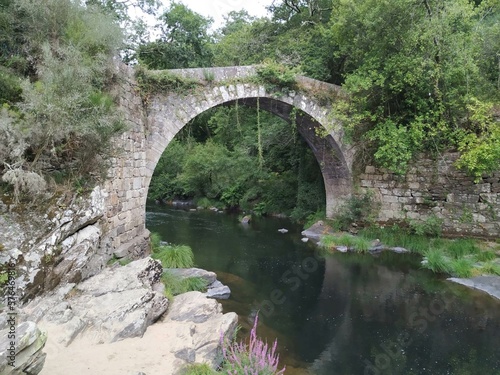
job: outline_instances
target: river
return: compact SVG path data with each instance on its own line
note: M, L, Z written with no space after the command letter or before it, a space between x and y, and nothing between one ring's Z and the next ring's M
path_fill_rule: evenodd
M301 228L285 219L259 218L247 225L240 224L237 216L204 211L191 212L153 204L147 206L147 226L150 231L158 232L165 241L177 244L188 244L194 250L196 266L216 272L220 280L231 288L231 297L222 303L225 312L234 311L239 315L241 338L248 334L255 315L259 311L258 335L271 342L277 339L282 364L287 366L286 374L351 375L406 374L500 375L500 303L489 296L449 282L420 267L420 258L416 255L385 253L378 256L354 254L336 254L320 257L314 244L301 242ZM284 234L279 232L280 227L290 231Z

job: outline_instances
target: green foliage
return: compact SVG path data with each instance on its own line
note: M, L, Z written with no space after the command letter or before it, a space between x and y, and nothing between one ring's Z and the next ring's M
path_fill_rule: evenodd
M177 74L167 71L150 71L139 66L136 70L136 77L138 84L141 89L143 96L148 96L155 93L174 91L180 93L187 93L197 88L202 83L197 80L189 78L186 78Z
M471 98L470 103L467 107L470 113L469 120L474 132L469 132L463 131L460 133L458 147L461 152L461 155L457 162L457 166L467 170L475 177L475 182L479 182L483 174L488 174L497 170L500 163L500 122L494 119L493 103L489 102L482 102L475 98Z
M438 237L442 234L442 228L443 220L434 215L432 215L421 221L410 221L409 224L411 229L415 234L419 236Z
M423 150L434 151L444 147L459 148L463 155L458 164L479 179L483 173L489 173L499 167L498 124L492 121L494 112L492 103L498 104L498 59L493 57L491 48L483 42L484 35L498 35L498 4L477 5L465 0L443 0L438 7L434 2L424 1L416 4L410 0L399 0L388 2L358 0L352 1L342 0L334 8L329 31L337 48L334 54L343 61L342 69L345 77L343 87L348 96L336 102L336 110L356 141L375 147L375 158L379 165L403 174L411 157Z
M337 246L345 246L357 252L364 253L368 252L371 246L370 241L362 237L355 236L348 234L343 234L339 236L335 235L325 235L321 241L322 245L328 249L332 249Z
M186 245L162 245L153 253L152 258L159 260L162 264L164 268L188 268L193 267L194 263L194 256L192 251L190 247Z
M472 276L473 274L473 263L471 259L467 258L462 258L458 259L454 259L450 261L449 266L451 270L450 273L454 276L462 278L467 278Z
M182 375L216 375L217 373L216 371L211 368L208 364L201 364L195 363L197 364L193 364L189 365L183 370Z
M161 238L160 234L156 232L152 232L150 235L150 239L151 249L153 253L155 253L159 251L161 244Z
M486 251L481 251L476 254L476 257L478 261L483 262L488 262L495 259L496 257L496 253L490 250L484 250Z
M447 247L447 252L452 258L459 259L467 255L472 255L470 254L479 255L481 251L477 244L477 241L470 239L456 239L450 243ZM489 255L484 256L487 258Z
M500 276L500 264L498 263L490 262L486 262L488 263L484 263L480 269L480 272L484 274L488 274Z
M124 266L130 263L131 261L130 259L126 258L120 258L122 259L115 257L117 256L113 256L107 263L108 265L112 265L116 263L121 264L119 265Z
M261 65L257 66L256 71L258 81L264 84L267 90L273 91L287 89L292 89L296 88L296 77L300 72L297 70L271 60L265 60Z
M352 223L366 224L370 221L374 210L374 204L370 195L366 193L365 195L357 196L353 195L347 200L339 210L338 214L334 218L333 226L339 230L347 230Z
M21 100L21 92L22 94L21 85L21 79L10 71L4 67L0 66L0 86L2 89L0 92L0 105L3 105L3 103L12 104Z
M207 284L206 280L200 277L182 278L166 270L162 275L161 279L165 287L165 295L170 299L175 296L184 293L191 291L196 291L205 292L207 288Z
M158 40L140 45L137 54L139 62L151 69L169 69L211 66L212 56L211 50L209 46L211 39L208 33L208 29L212 21L194 12L181 3L172 2L167 10L161 15L159 20L161 23L157 30L161 32Z
M431 249L424 253L427 261L425 264L425 267L437 273L450 273L451 269L449 261L447 257L446 258L441 249Z
M325 220L326 216L326 212L323 210L319 210L307 216L304 223L303 228L306 229L308 228L320 220Z
M478 241L473 239L450 239L436 238L414 234L410 228L403 228L395 225L392 227L385 228L373 227L364 228L359 232L359 236L368 240L379 239L382 244L391 247L398 246L423 255L424 257L423 267L439 273L445 273L460 277L469 277L479 274L496 274L500 267L495 253L491 250L482 250ZM333 243L336 240L330 239Z
M123 35L114 19L101 13L93 7L84 7L72 0L48 0L39 5L27 0L14 0L12 6L1 10L0 14L8 14L13 21L11 25L0 25L0 39L4 40L11 57L7 59L0 59L0 79L5 82L7 90L2 92L2 101L13 103L13 107L7 107L0 113L0 157L4 162L0 168L3 180L13 185L16 201L24 192L26 197L45 190L46 181L50 182L52 173L59 180L61 176L72 181L77 181L82 188L90 187L103 176L108 166L106 161L112 152L111 137L123 130L123 123L107 91L115 78L112 58L121 46ZM13 33L12 37L4 39L2 31L10 29Z

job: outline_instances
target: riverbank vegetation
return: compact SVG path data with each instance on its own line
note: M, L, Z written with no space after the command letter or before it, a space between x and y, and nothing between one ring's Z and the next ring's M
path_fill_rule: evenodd
M403 248L410 252L419 254L423 256L422 267L435 272L463 278L488 274L500 276L500 258L497 254L500 249L500 245L473 239L449 239L416 232L411 226L404 227L397 225L388 227L370 226L359 230L356 235L346 233L332 234L325 235L321 241L322 246L330 251L335 249L339 246L343 246L352 251L365 253L381 251L382 249Z
M222 362L220 369L216 371L206 364L194 364L187 367L182 375L214 375L218 374L239 375L255 374L264 375L281 375L285 373L285 367L278 369L279 365L279 356L276 352L277 342L276 340L272 346L270 346L257 336L258 314L249 335L248 344L244 341L231 341L221 338L220 348L221 352Z
M198 277L192 277L182 278L169 271L168 269L181 268L190 268L194 266L194 256L191 248L186 245L175 245L167 244L161 241L161 236L156 233L151 233L150 240L152 254L151 257L160 261L164 269L161 279L165 287L165 294L171 301L174 296L191 291L206 291L208 285L205 279Z
M69 189L83 190L102 180L107 168L106 161L112 153L111 138L124 129L124 124L117 110L110 90L117 78L114 72L113 58L123 46L123 34L115 18L97 5L84 6L75 1L61 0L48 0L41 4L27 0L3 0L0 5L0 106L0 172L3 182L11 186L14 201L19 202L23 197L29 200L38 194L66 184Z

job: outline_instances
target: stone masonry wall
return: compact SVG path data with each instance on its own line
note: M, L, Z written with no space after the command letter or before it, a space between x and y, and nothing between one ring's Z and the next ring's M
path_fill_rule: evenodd
M410 168L406 176L397 176L383 169L379 169L372 166L366 166L364 173L359 175L356 182L363 192L372 192L376 201L380 203L380 208L378 218L379 222L387 222L403 220L411 220L424 221L430 217L435 216L443 221L443 232L448 235L459 236L471 235L485 237L500 237L500 171L491 176L485 177L477 183L463 171L457 169L454 165L459 155L455 153L448 152L441 155L436 159L422 155Z

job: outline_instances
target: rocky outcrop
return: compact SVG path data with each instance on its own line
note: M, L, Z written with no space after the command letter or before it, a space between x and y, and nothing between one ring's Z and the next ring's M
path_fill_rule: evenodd
M176 358L175 362L179 369L190 363L208 363L215 369L220 363L220 358L217 354L221 341L221 336L228 337L232 337L238 321L237 314L233 312L222 314L222 306L217 301L208 298L199 292L188 292L175 297L174 301L167 315L162 324L167 324L178 337L182 337L183 339L173 340L171 351Z
M331 227L325 224L323 220L319 220L310 227L301 232L302 236L308 238L317 242L319 242L324 235L328 234L332 234L334 233Z
M225 299L229 298L231 292L229 287L223 284L218 280L216 279L217 275L213 272L202 269L196 268L188 268L184 269L164 269L174 275L183 279L187 278L191 278L195 277L204 279L207 285L207 289L205 293L203 293L207 298Z
M466 279L467 278L448 278L447 280L484 292L497 299L500 300L500 277L488 275L484 275Z
M18 324L15 330L16 340L14 346L8 336L10 327L0 330L0 375L36 375L41 371L47 355L42 351L47 339L46 333L42 332L34 322L29 321Z
M0 223L4 224L0 235L0 239L5 251L0 252L0 263L12 263L16 265L17 277L15 283L19 299L26 301L53 289L64 282L76 283L97 273L103 268L110 256L101 245L101 238L103 230L99 222L105 211L105 199L107 195L101 188L97 187L87 196L62 196L53 202L40 202L39 206L47 205L46 213L32 212L25 208L3 205L0 209ZM11 237L16 241L9 241L6 237Z
M109 268L79 284L68 284L47 296L37 298L22 309L27 318L40 322L52 323L62 327L64 334L59 338L59 342L67 346L79 335L91 336L96 343L119 341L129 337L139 337L143 335L147 327L154 322L167 310L168 304L167 298L154 290L155 285L159 283L163 270L160 263L150 258L146 258L131 263L125 266L117 266Z

